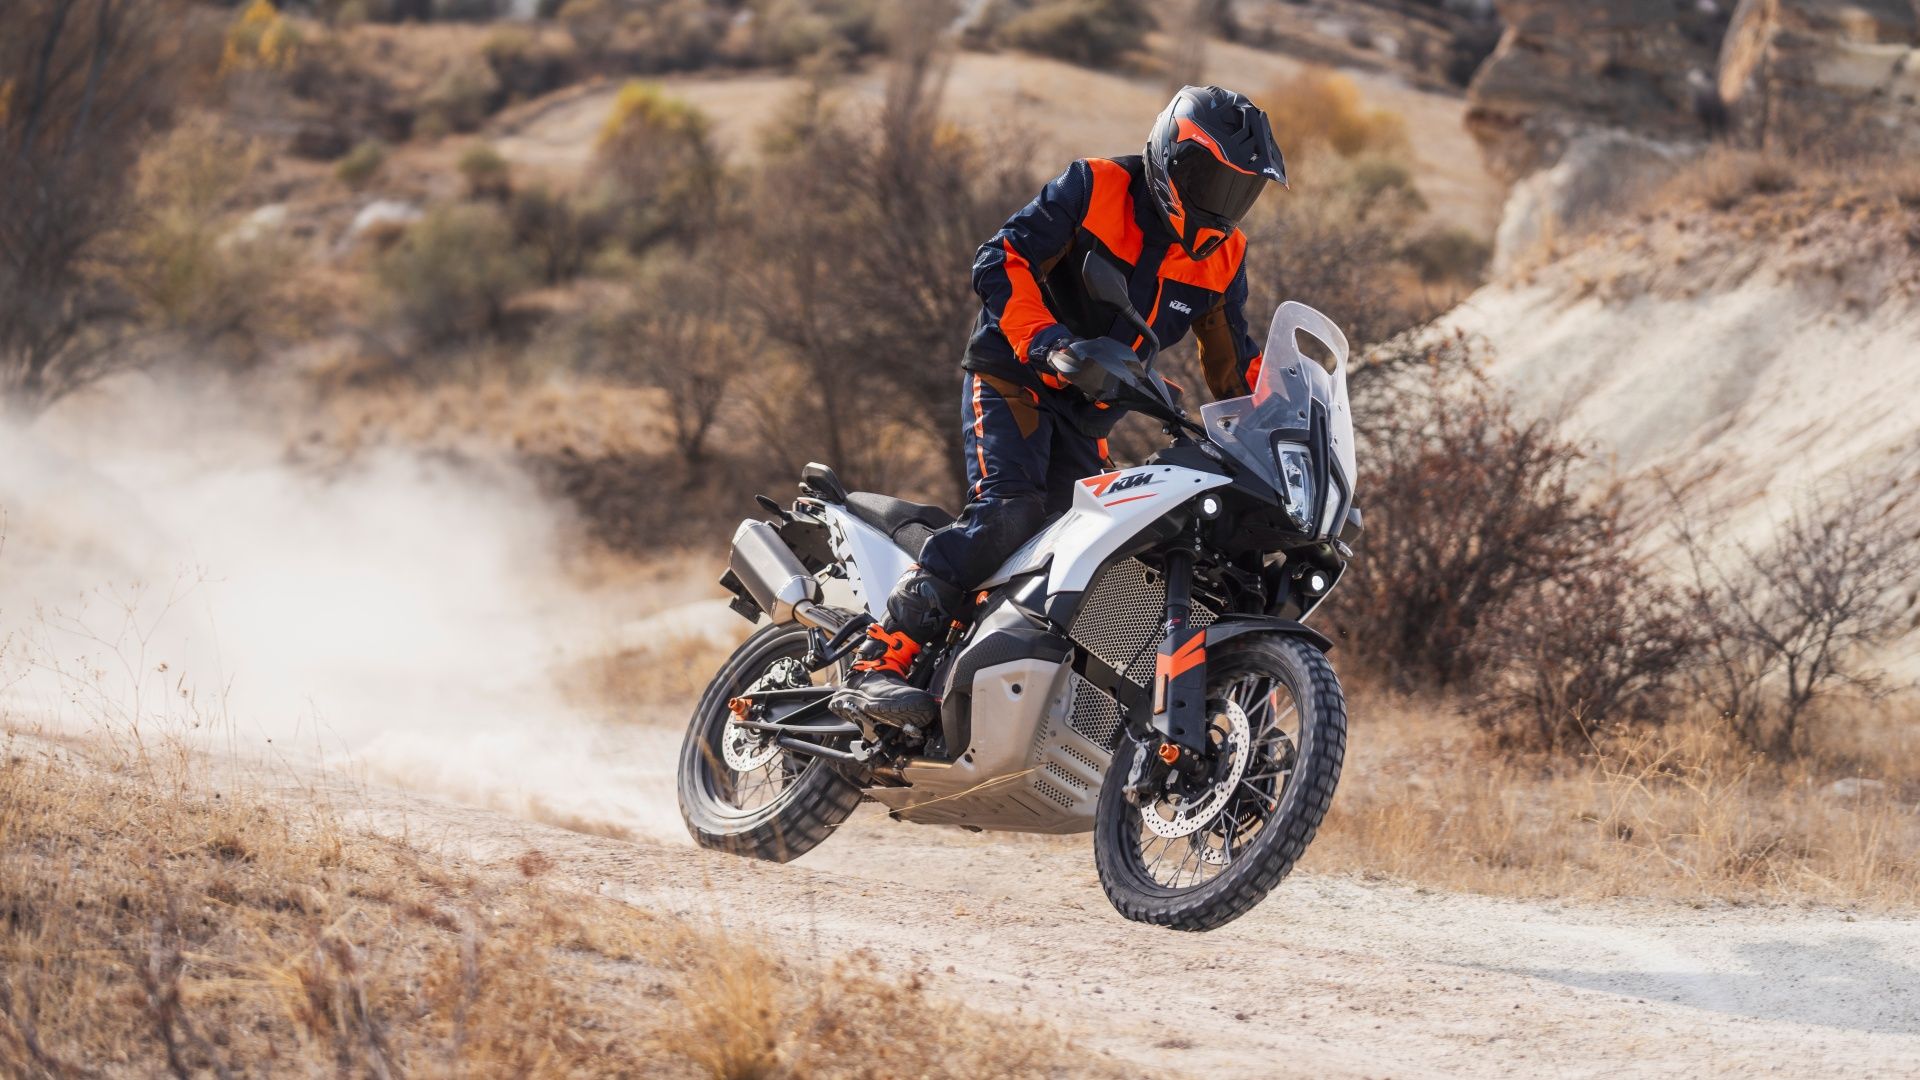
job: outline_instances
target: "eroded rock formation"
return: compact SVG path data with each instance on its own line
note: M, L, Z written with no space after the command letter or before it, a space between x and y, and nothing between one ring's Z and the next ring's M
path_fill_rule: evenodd
M1658 140L1688 140L1707 135L1709 117L1701 107L1702 87L1710 87L1726 10L1713 0L1499 0L1497 7L1506 26L1500 45L1477 73L1469 89L1468 127L1481 145L1491 170L1511 181L1554 163L1575 134L1597 128L1618 128Z
M1920 15L1914 0L1741 0L1721 51L1717 86L1736 131L1743 142L1791 151L1814 149L1850 151L1865 149L1920 151Z

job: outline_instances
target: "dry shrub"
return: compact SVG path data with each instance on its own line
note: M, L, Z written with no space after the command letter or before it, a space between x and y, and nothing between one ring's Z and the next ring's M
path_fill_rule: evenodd
M1695 614L1633 547L1650 517L1623 484L1592 487L1583 454L1546 419L1527 419L1479 374L1478 344L1456 337L1400 344L1377 353L1355 375L1356 411L1367 446L1366 527L1354 573L1330 602L1329 616L1352 637L1370 669L1398 688L1450 688L1472 698L1471 713L1500 746L1533 750L1584 751L1604 732L1665 722L1671 715L1678 685L1700 652Z
M601 314L590 327L594 345L584 367L622 382L654 388L662 393L664 419L674 447L690 477L705 463L709 436L732 395L742 356L751 356L759 349L734 292L736 285L731 260L710 258L693 267L676 267L639 284L629 305Z
M533 275L525 257L518 249L509 223L499 207L485 202L436 206L376 260L374 276L393 312L430 346L449 346L497 333L503 327L507 301L530 284Z
M616 212L604 201L557 193L542 185L514 192L507 207L516 241L525 249L540 278L548 284L558 284L578 276L614 236Z
M1356 412L1368 450L1368 477L1362 504L1367 517L1357 571L1335 596L1334 617L1355 638L1367 661L1397 685L1469 686L1487 656L1474 642L1484 618L1510 596L1595 564L1604 551L1594 538L1611 535L1616 523L1582 497L1581 453L1558 436L1549 420L1526 420L1479 373L1479 344L1457 337L1380 352L1355 378Z
M504 89L510 97L533 98L563 86L578 77L579 60L576 46L568 39L517 26L503 26L491 32L481 46L481 53Z
M6 8L6 33L0 36L0 100L0 398L9 412L32 413L132 360L119 338L135 316L135 304L112 272L118 245L132 219L134 164L149 130L165 121L175 99L182 52L190 36L179 32L180 11L166 3L127 4L98 0L29 0Z
M511 170L508 162L489 143L477 142L463 151L456 166L467 186L469 198L504 200L512 193Z
M473 132L493 112L505 104L506 96L500 81L484 57L463 53L427 87L420 100L421 113L437 131Z
M719 213L722 178L720 161L710 142L708 121L697 109L649 84L630 81L621 89L598 137L594 170L601 197L617 220L619 233L629 252L638 253L672 237L691 242L702 237Z
M828 106L817 88L780 120L781 140L774 145L752 195L758 204L781 210L753 216L743 296L786 370L761 370L759 409L767 459L790 471L811 458L832 464L851 485L883 490L940 476L932 497L948 501L961 489L964 472L956 410L960 337L980 302L970 286L971 255L1034 190L1016 156L977 142L938 120L941 85L933 73L938 27L903 28L885 103L877 116L850 115Z
M1405 124L1397 114L1368 105L1351 77L1317 66L1308 66L1275 85L1266 95L1277 139L1287 155L1305 157L1325 149L1349 158L1370 154L1400 156L1407 151Z
M1920 599L1912 584L1920 575L1920 520L1912 475L1920 464L1919 456L1889 474L1837 483L1804 500L1765 545L1736 544L1731 550L1711 548L1690 524L1682 524L1679 537L1692 565L1691 615L1701 626L1707 649L1701 688L1749 746L1783 758L1803 751L1804 719L1819 702L1844 688L1876 693L1889 687L1871 665L1870 653L1913 632L1920 619Z
M875 51L884 45L883 23L887 17L889 5L871 0L770 0L757 5L756 19L747 28L746 40L733 42L728 50L732 58L753 63L789 65L820 58L857 56ZM922 6L929 6L926 0L919 0ZM931 0L936 5L945 0Z
M557 15L581 51L603 63L615 63L629 71L660 72L707 66L727 32L727 12L705 0L565 0Z
M1033 52L1089 67L1106 68L1123 62L1128 56L1144 49L1147 35L1157 27L1150 6L1138 0L1042 0L1025 10L1003 18L992 37L999 45Z
M334 175L343 184L356 191L364 189L384 166L387 158L387 149L381 141L369 139L358 143L335 163Z
M884 43L883 25L897 7L874 0L757 0L749 5L702 0L568 0L558 5L558 17L581 51L602 68L632 74L698 69L721 65L791 65L823 56L843 60L877 51Z
M1619 519L1603 514L1592 524L1605 531L1588 538L1585 550L1572 564L1495 601L1472 637L1480 686L1472 711L1500 745L1538 749L1584 750L1606 732L1661 724L1674 714L1685 677L1700 653L1703 635L1679 592L1651 574L1627 553L1629 540Z
M141 161L137 190L146 213L131 240L128 280L145 303L149 322L182 338L197 357L216 353L233 362L249 361L258 355L262 337L284 321L282 288L294 254L272 230L246 231L238 227L231 210L243 186L260 170L264 154L257 144L221 130L210 118L201 117L180 126L149 150Z
M1651 197L1651 205L1662 206L1678 203L1701 203L1717 211L1726 211L1754 196L1771 195L1793 190L1798 184L1804 166L1776 153L1741 149L1719 145L1686 164Z

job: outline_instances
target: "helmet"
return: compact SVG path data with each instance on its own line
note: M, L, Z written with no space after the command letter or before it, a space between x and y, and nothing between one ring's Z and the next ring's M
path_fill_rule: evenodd
M1192 259L1204 259L1231 234L1269 181L1286 184L1284 161L1266 115L1245 96L1216 86L1182 88L1156 120L1144 153L1146 178L1161 217Z

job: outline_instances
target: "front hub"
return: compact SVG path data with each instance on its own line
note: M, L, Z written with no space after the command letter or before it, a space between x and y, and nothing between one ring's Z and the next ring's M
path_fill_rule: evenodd
M1210 824L1226 806L1245 773L1251 740L1250 724L1245 712L1235 701L1227 700L1211 703L1208 734L1212 750L1211 760L1191 774L1177 767L1169 771L1167 787L1160 798L1139 808L1145 825L1154 834L1168 839L1189 836Z

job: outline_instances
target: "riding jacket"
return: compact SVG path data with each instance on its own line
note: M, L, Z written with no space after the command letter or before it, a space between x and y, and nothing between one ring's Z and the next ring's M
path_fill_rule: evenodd
M1116 310L1086 294L1081 270L1088 253L1096 251L1128 272L1131 298L1165 348L1193 330L1207 386L1215 399L1246 394L1257 376L1262 355L1249 334L1245 312L1248 286L1244 263L1246 236L1238 230L1203 260L1192 261L1159 217L1145 183L1142 157L1076 160L977 250L971 279L983 302L962 367L1035 387L1064 385L1044 363L1047 352L1072 338L1112 337L1144 353L1144 338Z

